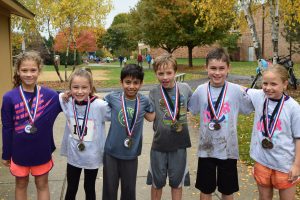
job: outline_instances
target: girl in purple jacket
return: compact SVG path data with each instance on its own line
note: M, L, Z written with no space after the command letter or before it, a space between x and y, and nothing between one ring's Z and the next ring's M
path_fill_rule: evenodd
M50 199L48 183L48 172L53 168L52 154L55 149L53 134L53 125L56 118L61 110L57 92L41 86L37 85L37 80L41 70L42 64L42 60L37 52L32 51L23 53L19 56L15 64L14 75L14 88L6 93L3 97L3 102L1 110L3 148L2 159L2 163L10 169L12 175L16 177L15 195L15 199L23 199L27 197L27 190L29 179L29 174L35 177L35 181L37 192L37 199Z

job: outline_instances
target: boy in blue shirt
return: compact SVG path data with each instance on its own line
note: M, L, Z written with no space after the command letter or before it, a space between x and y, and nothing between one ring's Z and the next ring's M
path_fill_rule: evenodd
M125 199L136 200L136 182L138 162L138 157L141 153L142 145L142 134L144 117L149 121L154 121L154 110L148 98L138 92L142 85L144 76L143 68L135 64L129 64L123 68L121 72L120 83L124 91L113 92L104 97L111 109L111 123L104 150L103 171L103 200L117 200L119 181L121 178L121 199Z

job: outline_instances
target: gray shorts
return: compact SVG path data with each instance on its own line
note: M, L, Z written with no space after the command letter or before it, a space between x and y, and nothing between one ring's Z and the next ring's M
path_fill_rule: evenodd
M152 186L158 189L162 188L166 185L166 181L167 175L169 178L169 183L170 187L175 188L179 188L183 186L190 186L190 180L189 173L187 165L187 156L186 149L178 149L177 151L169 152L162 152L156 151L151 149L150 156L150 165L147 178L147 184Z

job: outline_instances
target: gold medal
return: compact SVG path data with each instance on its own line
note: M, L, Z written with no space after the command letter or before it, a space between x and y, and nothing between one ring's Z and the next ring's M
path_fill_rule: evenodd
M85 146L83 142L79 142L77 146L78 150L80 151L84 151L85 150Z
M265 137L262 141L262 147L266 149L272 149L274 146L272 142L266 138Z

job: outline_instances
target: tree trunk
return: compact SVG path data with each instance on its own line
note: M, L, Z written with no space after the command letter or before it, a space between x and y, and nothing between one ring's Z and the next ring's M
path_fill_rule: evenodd
M190 45L188 47L188 62L189 60L188 65L189 67L193 67L192 54L192 53L194 46Z
M273 64L275 64L277 63L278 53L278 46L279 28L279 0L271 0L270 3L270 14L272 25L272 36L273 54Z
M72 18L70 21L70 29L67 45L66 55L65 62L65 80L66 82L68 78L67 75L67 71L68 63L67 65L69 54L70 45L73 33L73 29L74 25Z
M255 49L256 58L258 59L262 58L262 54L260 41L258 37L255 24L253 18L252 13L250 9L250 2L246 2L246 0L241 0L241 5L245 15L246 21L247 19L248 26L250 30L250 32L252 37L253 45Z
M77 57L76 52L77 48L76 43L74 36L75 35L72 35L72 39L74 46L74 52L73 63L73 67L72 72L75 70L77 63L76 55Z

